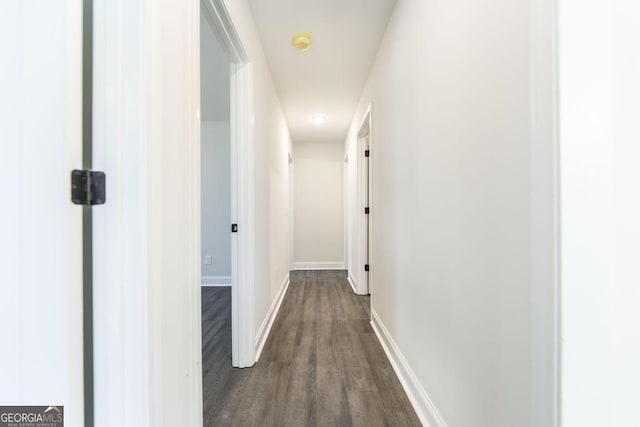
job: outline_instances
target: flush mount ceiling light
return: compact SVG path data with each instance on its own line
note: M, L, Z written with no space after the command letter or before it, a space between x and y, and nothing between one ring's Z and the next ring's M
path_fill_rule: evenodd
M292 41L292 45L297 49L301 51L306 51L310 49L312 41L312 37L309 33L301 32L293 36Z
M323 115L317 115L312 117L312 121L317 124L321 124L327 121L327 117Z

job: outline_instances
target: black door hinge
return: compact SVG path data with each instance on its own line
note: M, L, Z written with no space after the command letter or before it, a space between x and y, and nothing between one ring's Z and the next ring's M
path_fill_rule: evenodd
M368 149L366 150L365 151L365 157L369 157L370 155L370 150Z
M231 227L231 231L232 233L236 233L238 230L238 225L236 224L232 224Z
M364 209L364 213L367 214L371 213L370 212L370 208L369 207L365 207Z
M368 273L369 269L369 265L367 264L366 263L364 267L365 271L367 271Z
M71 199L74 204L87 206L100 205L106 203L106 176L104 172L87 170L73 170L71 174Z

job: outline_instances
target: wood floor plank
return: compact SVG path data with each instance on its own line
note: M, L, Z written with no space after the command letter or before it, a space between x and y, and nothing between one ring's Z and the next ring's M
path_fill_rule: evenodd
M382 404L376 391L350 391L348 394L348 401L354 427L380 427L387 426L387 422L385 416Z
M352 421L348 401L347 392L344 385L342 370L336 366L331 364L318 364L316 370L316 381L315 406L318 415L316 419L316 425L325 427L342 426L352 426Z
M206 426L421 426L418 419L369 323L369 297L354 295L343 271L298 271L290 273L291 283L264 347L260 361L253 368L237 369L231 368L231 288L202 288L203 320L202 325L204 422Z

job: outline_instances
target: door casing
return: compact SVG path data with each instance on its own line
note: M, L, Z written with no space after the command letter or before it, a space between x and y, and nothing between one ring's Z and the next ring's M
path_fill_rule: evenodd
M357 135L358 145L357 150L357 172L358 192L357 196L358 206L358 234L357 243L359 247L360 262L350 267L356 271L356 289L358 294L362 295L371 294L373 300L373 271L375 267L373 245L373 223L375 211L373 196L373 168L374 160L372 122L372 107L370 103L366 110ZM365 153L365 148L371 150L367 168ZM364 210L367 205L368 198L369 214L365 215ZM364 266L367 262L369 266L369 271L365 273Z

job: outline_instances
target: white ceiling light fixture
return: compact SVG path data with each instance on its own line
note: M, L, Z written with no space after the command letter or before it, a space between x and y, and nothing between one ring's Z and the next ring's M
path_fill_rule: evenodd
M327 121L327 117L323 115L317 115L312 117L312 121L316 124L321 124Z

